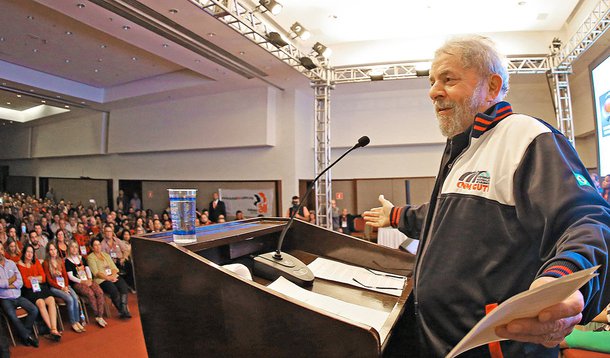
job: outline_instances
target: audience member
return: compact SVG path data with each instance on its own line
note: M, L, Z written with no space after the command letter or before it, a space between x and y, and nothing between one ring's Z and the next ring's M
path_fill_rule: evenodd
M51 241L46 248L47 258L43 264L43 268L49 284L52 295L59 298L65 302L67 309L70 323L73 330L78 333L85 332L85 328L79 323L80 313L80 309L78 297L75 291L70 287L64 261L59 255L57 246Z
M95 281L102 289L106 293L110 296L113 303L119 312L121 318L131 318L128 308L128 296L129 288L123 279L118 275L119 271L111 257L106 253L102 251L102 246L99 238L95 237L91 241L92 249L92 253L87 258L87 262Z
M4 256L8 259L16 263L20 262L21 256L21 249L19 243L21 243L13 238L9 238L5 244L6 249L5 250Z
M309 211L306 207L307 206L302 206L297 213L296 212L295 218L308 222L310 220L310 216ZM300 202L300 200L298 196L293 196L292 199L292 205L288 210L286 214L286 217L291 217L298 207Z
M67 256L67 252L68 248L66 241L66 231L61 229L59 229L56 233L56 247L58 251L59 257L63 259Z
M39 312L36 306L32 302L21 296L21 289L23 285L22 275L13 261L4 259L4 247L0 244L0 303L5 314L11 322L22 342L27 346L31 346L38 347L38 341L33 334L33 325L37 317ZM21 306L28 314L23 322L16 316L16 309Z
M35 223L34 226L34 230L38 237L39 244L45 247L50 240L49 239L49 234L44 231L42 226L41 223Z
M55 341L61 340L61 335L57 328L57 314L55 301L48 287L46 276L40 262L37 260L34 248L28 243L24 248L21 259L17 266L21 274L23 280L22 295L36 305L43 320L50 333L47 337Z
M217 223L225 223L226 221L225 216L221 214L221 215L218 216Z
M79 246L75 241L69 242L69 254L65 261L65 266L71 286L78 295L86 297L86 301L94 312L95 320L99 326L103 328L107 326L107 322L103 319L104 309L104 303L105 297L101 288L93 279L92 274L89 268L85 263L79 253Z
M88 255L89 251L89 243L90 237L85 229L85 225L80 221L77 225L77 231L74 233L73 238L77 245L79 249L79 253L84 256Z
M602 190L602 195L605 200L609 202L610 202L610 174L605 176L603 182L600 184L603 191Z
M28 244L32 247L35 252L36 256L40 261L44 261L46 257L46 252L45 247L41 245L38 239L38 236L35 231L31 231L29 234L29 240ZM26 246L25 244L24 247Z
M332 221L332 229L336 231L339 231L340 225L340 211L338 207L337 208L336 200L332 199L331 201Z
M344 208L341 213L340 217L339 218L339 231L345 234L350 235L352 231L351 227L353 224L352 220L353 220L352 216L348 213L348 209Z
M130 208L132 208L135 210L141 210L142 208L142 204L140 199L137 193L133 193L133 195L130 201Z
M244 218L243 212L240 210L238 210L236 211L235 220L243 220Z
M119 193L116 199L117 209L118 210L124 212L128 211L129 205L129 201L125 195L123 190L119 188Z
M213 194L213 199L209 204L208 210L209 214L208 215L209 219L213 222L218 222L219 216L222 215L224 216L222 217L226 217L227 213L226 212L226 208L225 203L221 200L219 198L219 194L215 191Z

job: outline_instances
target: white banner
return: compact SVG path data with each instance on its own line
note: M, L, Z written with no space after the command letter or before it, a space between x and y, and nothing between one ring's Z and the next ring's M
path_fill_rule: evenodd
M246 218L261 216L274 216L274 189L219 189L219 194L220 198L226 205L227 216L234 219L236 211L241 210Z

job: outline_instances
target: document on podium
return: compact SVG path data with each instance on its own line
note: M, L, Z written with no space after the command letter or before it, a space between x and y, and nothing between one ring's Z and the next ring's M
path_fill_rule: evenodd
M497 307L475 325L470 331L449 353L445 358L452 358L468 350L491 342L505 340L495 334L495 327L506 324L515 319L536 317L543 309L554 305L564 300L598 274L594 272L601 266L597 266L562 277L531 290L524 291L508 299Z
M365 324L375 329L378 333L381 332L381 328L389 316L389 312L382 311L350 303L327 296L312 292L302 288L282 277L280 277L267 287L292 298L311 305L318 308L351 320Z
M400 296L405 285L407 278L404 276L397 275L371 269L350 265L335 261L322 258L316 258L313 262L308 265L315 277L347 284L357 287L384 293L396 296Z

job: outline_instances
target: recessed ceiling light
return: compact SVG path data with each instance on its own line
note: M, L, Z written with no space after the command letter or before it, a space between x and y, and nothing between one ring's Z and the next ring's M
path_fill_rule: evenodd
M70 108L70 106L68 105L63 106L66 108Z
M102 44L101 43L100 48L104 49L108 47L107 46L106 44Z
M36 53L38 52L38 48L37 50L36 48L32 50L35 54Z
M239 54L241 55L245 55L245 52L244 51L240 51Z
M61 96L60 95L56 95L56 98L61 98Z
M216 36L216 33L212 32L206 34L210 37L212 37Z
M19 94L15 95L19 98L20 98L23 96Z
M83 101L79 102L82 104L86 104L87 103Z
M34 17L30 15L29 16L28 14L27 19L32 20L34 20Z
M98 58L97 61L97 62L101 62L104 60L102 58Z
M168 48L169 46L169 45L165 43L163 44L162 45L163 48Z
M131 57L132 61L137 61L137 57L132 57L132 59Z
M170 9L169 12L173 14L179 13L178 12L178 10L176 9Z
M5 38L4 37L0 37L0 42L4 42L5 40Z
M123 30L130 30L130 26L126 25L122 26Z
M65 63L70 63L70 59L65 59L65 61L64 59Z
M99 72L99 69L94 69L94 72L97 72L95 73Z
M10 102L6 102L7 105L10 105L12 103Z
M79 3L76 5L78 8L82 8L81 9L85 7L85 4L81 3Z
M65 34L67 35L71 35L74 33L70 31L66 31Z
M29 92L35 92L35 90L34 89L30 89Z
M202 61L200 59L196 59L195 61L196 63L200 63Z
M47 102L45 100L41 100L41 104L42 102L43 104Z

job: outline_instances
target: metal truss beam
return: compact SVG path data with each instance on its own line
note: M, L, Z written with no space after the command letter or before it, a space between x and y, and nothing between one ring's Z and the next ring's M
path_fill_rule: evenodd
M333 82L337 84L363 82L371 81L377 79L389 80L414 78L428 75L426 71L419 71L415 68L419 63L401 63L378 65L333 68ZM509 58L508 69L509 73L514 74L543 74L551 69L549 56L539 56L537 57L519 57Z
M314 177L316 177L330 165L331 154L330 133L330 91L332 88L329 81L313 82L315 107L314 106L315 120L314 167ZM332 229L332 213L330 201L332 197L332 183L331 170L329 170L315 183L315 210L316 224L320 226Z
M561 49L554 58L554 62L553 67L558 70L564 70L569 69L573 61L575 60L591 46L610 26L610 0L600 0L591 13L566 44Z
M283 62L300 72L313 81L326 81L328 73L326 63L319 63L317 68L311 69L306 69L301 63L300 58L310 56L302 52L288 39L286 39L287 45L281 47L277 47L268 40L267 36L269 32L278 31L282 29L274 29L269 27L265 21L261 20L261 13L254 9L250 9L236 0L188 0L199 8L217 19L252 41Z

